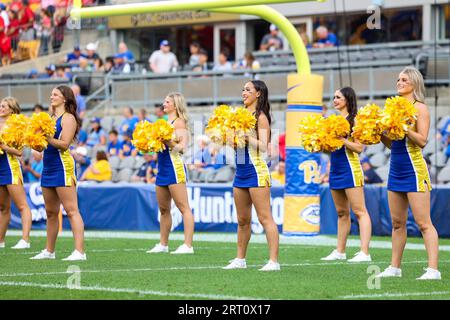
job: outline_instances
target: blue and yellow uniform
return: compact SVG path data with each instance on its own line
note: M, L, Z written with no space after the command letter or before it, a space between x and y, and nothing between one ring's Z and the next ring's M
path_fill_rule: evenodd
M64 151L49 145L44 151L43 161L44 165L41 177L41 187L58 187L71 186L76 184L75 162L68 149ZM62 120L64 114L56 120L56 130L54 138L59 140L62 132Z
M167 146L166 149L161 152L158 152L157 157L157 161L158 171L156 179L156 186L168 186L173 184L186 183L187 181L187 177L186 168L184 164L180 153L170 150ZM172 125L178 119L174 119L171 123Z
M4 151L0 156L0 186L13 185L23 184L23 179L21 167L20 163L17 157L9 154Z
M406 137L402 140L392 141L391 148L391 155L387 189L390 191L401 192L425 192L426 190L431 191L431 182L426 162L423 157L421 148ZM413 130L416 130L415 125Z
M267 164L260 153L260 152L250 145L248 145L244 148L236 149L236 175L233 183L233 187L243 188L266 187L271 187L271 178Z
M350 150L344 145L343 147L331 153L330 162L330 170L329 179L330 189L337 190L358 187L362 187L364 184L364 176L362 168L360 162L358 154Z

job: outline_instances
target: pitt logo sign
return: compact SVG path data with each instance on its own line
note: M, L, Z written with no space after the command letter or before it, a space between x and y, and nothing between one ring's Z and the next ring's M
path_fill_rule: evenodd
M303 171L304 173L304 180L305 184L309 184L313 183L318 184L320 183L320 172L319 167L316 161L312 160L308 160L303 162L299 165L299 170Z

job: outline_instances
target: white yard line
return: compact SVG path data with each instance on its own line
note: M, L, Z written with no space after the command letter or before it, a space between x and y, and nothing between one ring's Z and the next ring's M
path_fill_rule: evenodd
M424 296L449 295L450 295L450 291L434 291L432 292L419 292L391 293L375 294L355 295L351 295L341 296L336 299L357 299L384 298L399 298L403 297Z
M85 239L130 239L159 240L160 238L159 233L151 232L122 232L100 231L85 231ZM280 244L324 246L336 247L336 237L321 235L317 236L289 237L280 235ZM214 242L237 243L237 235L234 233L227 234L223 233L198 233L194 235L194 241L203 242ZM373 240L370 244L370 248L389 249L392 247L391 241ZM263 234L252 235L251 243L267 244L266 236ZM422 244L406 243L406 249L413 250L425 250L425 246ZM346 242L348 247L360 248L360 241L357 239L350 239ZM184 235L181 233L173 233L169 236L171 240L180 241L184 240ZM46 237L46 231L36 230L31 231L31 237ZM9 230L6 236L19 236L22 234L20 230ZM58 236L65 238L73 238L72 231L64 231ZM450 251L450 245L441 245L439 248L440 251Z
M146 268L116 269L80 270L80 273L108 273L141 272L153 272L168 271L191 270L202 270L221 269L226 265L226 261L223 265L209 265L199 266L177 267ZM343 266L372 265L376 265L380 264L387 265L390 261L377 261L370 263L362 263L330 262L308 262L292 264L281 264L282 267L298 267L321 266L335 266L339 265ZM67 275L68 271L54 271L54 272L14 273L10 273L0 274L0 277L23 277L49 275ZM417 261L404 261L403 264L426 264L427 260L419 260ZM263 264L259 265L247 265L248 268L260 268ZM450 263L450 260L444 260L439 262L443 264ZM227 270L223 270L223 272L231 272Z
M225 300L254 300L263 299L265 298L249 297L244 297L212 294L192 293L166 292L162 291L144 290L129 288L115 288L95 286L82 286L78 288L71 289L66 286L68 285L51 284L47 284L27 282L20 282L0 281L0 286L19 287L28 287L48 289L61 289L70 290L74 292L79 291L95 291L115 293L127 293L143 295L172 297L187 298L214 299Z

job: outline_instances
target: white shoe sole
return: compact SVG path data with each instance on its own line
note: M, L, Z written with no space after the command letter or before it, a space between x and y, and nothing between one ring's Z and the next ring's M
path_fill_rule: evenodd
M154 251L148 250L150 251L146 251L146 253L154 254L157 253L170 253L167 251Z
M51 257L39 258L32 257L32 258L29 259L32 260L55 260L55 257L53 257L49 258Z
M194 252L180 252L172 251L174 252L170 252L170 254L194 254Z
M231 268L226 267L222 267L223 270L228 270L243 269L247 269L247 267L245 266L241 267L229 267Z
M351 260L347 260L347 262L352 263L359 263L368 262L372 262L371 258L370 260L355 260L349 259Z

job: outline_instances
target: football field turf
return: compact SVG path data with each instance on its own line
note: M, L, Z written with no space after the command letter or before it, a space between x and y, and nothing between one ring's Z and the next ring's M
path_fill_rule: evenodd
M267 261L268 252L265 235L253 235L247 254L247 269L237 270L221 270L236 254L236 234L202 233L195 234L194 255L151 254L144 252L158 242L159 233L132 233L86 232L86 249L88 260L80 262L60 261L71 253L73 246L72 234L66 231L57 240L56 260L28 260L45 247L45 232L32 232L32 249L16 250L9 249L20 239L18 231L9 231L6 238L6 249L0 249L0 299L197 299L223 299L227 300L242 299L344 299L450 299L450 239L440 239L440 261L441 281L421 281L414 279L423 273L423 268L427 266L426 255L422 239L409 238L402 265L403 277L384 279L377 283L373 275L389 265L391 252L390 237L373 237L371 247L372 263L325 262L319 259L329 254L334 247L336 239L330 236L306 237L280 237L280 261L282 270L278 272L262 272L257 270ZM358 237L350 237L347 258L352 257L358 250ZM183 235L179 233L171 233L170 251L182 243Z

